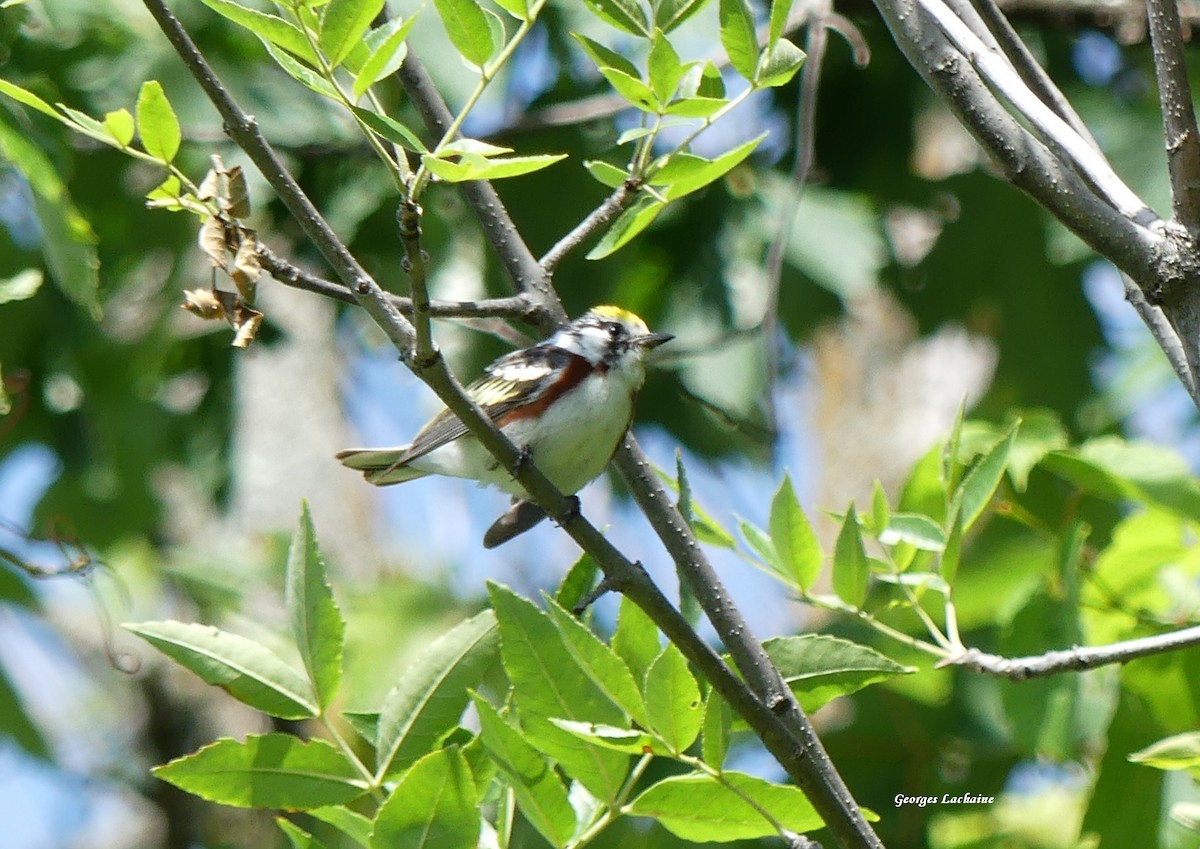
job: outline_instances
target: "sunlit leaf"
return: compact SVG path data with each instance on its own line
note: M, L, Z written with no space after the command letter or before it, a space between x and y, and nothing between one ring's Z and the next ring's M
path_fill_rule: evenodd
M416 763L402 778L376 815L370 842L370 849L475 849L480 834L480 818L474 782L464 756L458 747L434 751Z

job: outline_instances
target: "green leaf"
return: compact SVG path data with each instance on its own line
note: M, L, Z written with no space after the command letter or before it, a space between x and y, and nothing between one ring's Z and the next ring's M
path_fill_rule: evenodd
M528 20L529 14L527 0L494 0L498 6L519 20Z
M1193 731L1179 734L1162 739L1128 756L1130 762L1141 763L1163 770L1191 769L1200 766L1200 732Z
M367 41L369 48L380 33L384 36L381 41L373 48L356 76L353 85L353 93L356 98L361 97L371 85L389 76L399 68L407 53L405 41L417 17L415 13L406 19L394 18L367 36Z
M744 520L739 520L739 529L748 546L765 564L782 577L791 578L790 573L783 567L780 557L770 537L762 530L756 526Z
M293 23L277 16L244 6L231 0L201 0L205 5L229 20L247 29L266 41L292 53L315 66L317 59L308 40L301 29Z
M824 556L819 542L799 503L789 476L785 475L772 500L769 522L772 543L784 573L802 590L806 591L811 589L819 576Z
M580 33L572 32L572 36L589 56L598 68L613 68L631 77L640 79L640 73L634 63L622 55L602 44Z
M491 610L485 610L440 636L409 666L384 700L378 727L378 776L383 777L396 774L430 751L446 733L457 725L468 700L468 688L477 686L483 674L494 660L499 638L495 615Z
M890 507L887 495L881 482L877 478L873 485L872 500L871 531L877 535L887 528L890 515Z
M703 64L695 93L695 97L725 100L726 94L724 80L720 70L710 60Z
M103 124L112 136L122 148L130 146L135 134L135 125L134 118L128 110L123 108L107 113Z
M630 717L641 726L648 727L647 709L639 687L626 663L583 624L553 600L548 598L550 615L565 645L579 667L604 693Z
M502 660L513 689L522 725L532 743L559 763L562 768L601 800L612 800L621 789L627 770L627 758L617 753L579 744L578 739L553 725L550 718L586 721L618 726L624 722L624 714L578 665L568 650L549 616L505 587L490 582L490 596L500 627Z
M309 508L305 501L298 526L292 538L287 561L285 598L293 634L312 687L322 712L328 707L337 691L341 681L345 624L327 581L326 570L317 542Z
M661 651L661 647L657 627L645 612L626 596L621 595L617 624L612 640L612 648L631 671L637 681L644 682L647 671L657 658Z
M655 467L655 472L665 485L680 497L681 510L686 503L687 519L697 538L701 542L735 551L737 545L736 540L698 503L689 495L685 500L678 480L686 480L686 474L682 464L681 456L677 454L677 469L676 478L673 478L663 470Z
M418 761L404 776L377 813L370 842L372 849L475 849L480 835L480 816L474 782L464 756L458 748L437 750Z
M776 785L739 772L725 772L719 779L699 773L667 778L653 785L634 800L627 809L631 815L652 817L678 838L698 842L727 842L777 835L776 826L764 816L760 809L781 826L793 832L802 833L821 828L823 821L797 787Z
M596 16L615 27L636 36L650 37L651 32L645 10L639 0L584 0Z
M805 52L786 39L781 38L772 45L763 49L758 61L755 80L757 85L767 87L777 87L787 84L802 67L806 59Z
M378 732L378 727L380 715L378 711L343 711L342 716L345 720L363 739L371 744L373 748L377 748Z
M507 723L490 703L475 695L473 699L477 710L481 727L480 738L485 749L511 783L517 798L518 807L533 826L554 846L563 846L571 837L575 828L575 816L563 784L545 757L526 740L520 731Z
M687 118L708 118L727 105L728 101L724 98L688 97L673 101L666 106L664 110L665 114Z
M648 733L640 729L631 729L593 723L559 719L552 719L551 722L557 727L565 730L582 739L619 752L638 755L650 753L666 756L674 754Z
M901 543L907 543L921 550L937 552L943 551L946 545L946 537L942 528L930 518L919 514L905 513L896 513L891 515L885 528L877 537L882 544L891 546Z
M399 122L387 116L359 107L352 107L353 114L373 131L385 139L399 145L405 149L419 153L428 153L427 148L411 130Z
M325 97L332 99L339 99L332 85L317 73L301 63L287 53L277 48L268 41L262 40L264 47L271 58L290 76L311 90Z
M963 479L958 495L961 499L961 512L964 531L970 528L980 516L992 498L1003 476L1008 463L1008 457L1016 437L1020 423L1018 419L1009 430L971 469Z
M961 518L961 508L953 510L950 526L950 531L939 561L939 572L949 588L952 587L956 577L961 557L964 530Z
M594 178L602 184L614 189L622 185L629 176L626 171L612 164L598 160L588 160L583 163L584 166Z
M666 205L660 201L654 200L647 196L641 196L618 217L598 243L585 257L590 260L602 259L617 251L649 226Z
M644 111L657 114L662 108L652 89L636 75L632 75L616 68L608 67L600 67L599 71L621 97L631 104Z
M332 745L322 740L303 741L286 734L249 735L244 742L222 739L195 752L152 770L155 776L208 801L239 807L302 810L343 804L364 795L368 787L354 766Z
M143 146L147 153L165 162L172 162L179 149L182 137L178 121L160 83L151 79L142 85L136 106L137 114L137 126Z
M577 560L567 572L555 593L554 598L558 605L566 609L573 609L591 591L600 572L599 568L592 557L585 552Z
M268 649L257 642L208 626L170 621L127 624L123 626L202 678L206 683L221 687L240 701L265 713L285 719L301 719L318 715L320 709L307 679Z
M492 55L498 55L504 47L506 43L507 37L503 19L496 13L489 9L485 8L484 13L488 24L492 47Z
M28 299L37 292L43 281L43 272L39 269L29 268L19 272L9 279L0 279L0 304Z
M783 34L794 0L772 0L770 10L768 36L768 46L774 46L780 39Z
M754 80L759 54L752 10L746 0L719 0L719 16L720 38L732 66L747 80Z
M835 593L845 602L855 608L861 608L866 599L869 586L869 562L863 546L863 542L855 508L851 503L836 541L832 569L832 582Z
M276 817L274 821L287 838L292 849L324 849L326 845L290 821L282 817Z
M477 68L482 69L493 53L493 43L491 30L484 9L474 0L434 0L434 4L442 20L452 44L464 59Z
M679 56L662 31L658 30L655 34L648 59L648 75L650 86L660 104L665 104L673 97L688 66L682 63Z
M61 122L63 121L62 115L44 100L35 94L7 80L0 79L0 93L46 114Z
M655 7L654 13L656 26L665 33L669 33L706 5L710 0L660 0Z
M335 828L340 832L353 840L365 849L368 845L372 824L370 819L356 812L344 807L336 806L329 806L308 810L306 814Z
M837 697L851 694L867 686L895 676L914 673L917 669L899 664L873 649L846 640L824 635L806 635L772 638L763 644L768 655L792 689L805 711L813 711Z
M344 61L355 45L359 43L374 19L384 7L384 0L332 0L323 11L319 43L332 68L336 68Z
M675 200L700 189L723 176L746 159L768 134L763 134L712 160L692 154L682 152L672 155L665 164L654 172L650 179L651 184L666 186L665 194L668 200Z
M645 689L649 726L673 753L682 753L694 742L699 733L703 719L701 693L684 657L674 644L668 643L646 673Z
M456 163L438 158L431 154L425 154L422 158L429 171L446 182L459 182L475 180L493 180L517 176L540 170L566 158L566 154L491 158L476 154L462 155Z
M710 766L720 770L724 763L730 744L732 717L728 704L715 690L710 692L706 702L702 730L702 760Z

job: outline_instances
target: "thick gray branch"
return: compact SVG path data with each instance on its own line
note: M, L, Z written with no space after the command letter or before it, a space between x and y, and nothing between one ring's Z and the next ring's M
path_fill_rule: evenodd
M1173 195L1174 214L1177 221L1190 231L1200 227L1200 142L1185 58L1179 13L1175 0L1147 0L1148 23L1161 102L1168 165Z

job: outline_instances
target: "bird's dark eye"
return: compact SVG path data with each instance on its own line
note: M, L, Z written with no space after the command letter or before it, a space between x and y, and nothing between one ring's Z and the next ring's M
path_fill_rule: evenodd
M609 325L608 326L608 333L611 339L616 339L620 334L620 326L614 323Z

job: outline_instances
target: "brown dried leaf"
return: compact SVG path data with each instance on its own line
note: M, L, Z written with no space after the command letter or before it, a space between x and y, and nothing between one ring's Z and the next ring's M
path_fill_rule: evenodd
M220 173L214 168L208 171L198 189L197 198L202 201L212 200L220 196L221 192L220 186L221 182Z
M206 220L200 228L198 242L201 249L210 259L214 267L227 270L230 260L230 256L228 244L228 236L225 223L215 216Z
M240 241L233 263L231 276L243 298L247 303L254 303L256 291L256 283L261 274L261 266L257 252L258 246L255 231L242 229L240 233Z
M222 199L222 205L234 219L239 219L249 217L251 211L247 183L241 166L235 166L226 172L227 181Z
M262 313L244 304L239 302L237 313L232 323L235 329L235 336L232 342L232 346L244 349L253 341L264 317Z
M203 319L208 320L222 319L227 317L224 305L219 297L219 290L208 288L206 289L184 290L184 301L180 307Z

